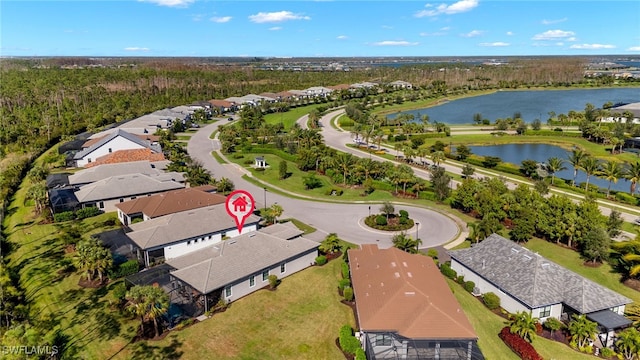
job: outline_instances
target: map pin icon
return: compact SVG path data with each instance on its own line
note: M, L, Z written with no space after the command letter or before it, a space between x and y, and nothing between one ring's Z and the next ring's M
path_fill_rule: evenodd
M246 219L251 215L255 208L255 201L251 194L244 190L235 190L228 195L226 199L225 205L227 212L235 221L239 234L241 233Z

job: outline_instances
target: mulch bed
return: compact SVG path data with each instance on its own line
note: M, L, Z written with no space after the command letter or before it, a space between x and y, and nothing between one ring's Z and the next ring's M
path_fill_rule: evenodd
M89 280L82 277L81 277L78 283L79 286L85 288L99 288L107 284L108 280L106 279L102 281L98 280L100 279L96 279L89 281Z
M545 329L544 328L542 332L539 336L562 343L568 346L569 346L569 339L571 337L562 330L555 331L552 336L550 331Z
M601 266L603 264L600 262L595 262L595 263L591 261L587 261L583 263L583 266L594 268L597 268Z
M637 291L640 291L640 280L636 279L627 279L623 281L623 283L624 285Z
M143 340L156 341L164 339L171 331L167 331L161 327L159 329L160 334L156 338L155 333L155 328L153 322L146 322L144 328L144 334L141 326L139 326L136 334L132 340L132 343Z

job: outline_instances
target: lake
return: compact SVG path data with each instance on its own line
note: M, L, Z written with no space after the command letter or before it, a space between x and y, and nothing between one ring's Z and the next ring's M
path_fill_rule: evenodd
M608 88L604 89L543 90L535 91L500 91L490 94L471 97L451 101L434 107L412 110L403 112L413 114L418 120L421 115L428 115L431 122L436 121L449 124L473 124L473 114L480 113L483 119L489 119L493 124L496 119L512 117L515 112L520 112L523 120L529 124L538 117L544 124L549 117L548 113L552 111L558 114L567 114L571 110L583 112L587 103L593 104L597 108L601 108L606 102L619 103L625 103L640 102L640 88ZM396 117L400 112L386 116L390 118Z
M568 160L571 152L555 145L529 143L527 144L520 143L518 144L508 144L481 146L469 146L473 154L483 156L496 156L501 158L503 162L511 163L520 166L523 160L531 159L540 162L546 163L549 158L553 157L557 157L565 160L564 166L568 169L559 172L555 174L556 177L571 180L573 177L573 167ZM611 185L612 190L627 192L630 190L630 181L621 178L618 182ZM604 189L608 188L609 182L605 180L592 175L590 179L590 184L594 184ZM586 182L586 174L580 170L576 179L576 183L581 183Z

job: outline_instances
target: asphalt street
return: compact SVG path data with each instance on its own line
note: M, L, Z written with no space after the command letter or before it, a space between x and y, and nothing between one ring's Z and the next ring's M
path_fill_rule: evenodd
M220 147L218 140L208 138L225 121L218 121L202 128L191 137L187 146L188 153L193 159L198 161L217 178L226 177L234 182L236 189L246 190L252 194L259 209L266 201L267 207L276 202L284 208L283 218L293 217L319 230L305 237L320 241L329 233L336 232L341 238L356 244L378 243L381 248L387 248L392 246L391 239L396 232L383 232L372 229L363 224L363 220L369 213L369 206L372 213L379 212L380 203L331 203L287 197L268 190L276 187L265 183L264 187L257 186L243 179L242 175L251 175L246 169L234 164L220 164L211 156L212 151L218 151ZM455 219L447 215L425 208L400 205L395 205L396 212L403 209L409 212L410 216L418 225L407 231L412 237L418 236L423 241L421 248L425 249L448 243L464 235ZM279 187L279 191L286 193L288 189Z

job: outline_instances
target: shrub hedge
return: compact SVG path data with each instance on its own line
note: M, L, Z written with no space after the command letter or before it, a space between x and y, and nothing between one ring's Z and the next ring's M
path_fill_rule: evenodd
M340 279L339 282L339 287L340 291L345 291L343 290L347 287L351 287L351 283L350 279Z
M109 278L115 279L131 275L137 273L139 269L139 264L137 260L129 260L123 263L122 263L115 269L109 274Z
M464 288L467 292L472 293L475 287L475 283L472 281L466 281L464 284Z
M456 279L457 275L457 272L451 268L447 263L441 265L440 270L443 275L453 280Z
M350 279L350 270L348 264L345 262L343 262L341 266L341 271L343 280L344 279ZM345 252L346 254L346 251Z
M543 360L542 356L539 355L535 349L530 343L523 339L519 336L511 333L509 327L504 327L500 332L499 336L507 346L523 360Z
M327 263L327 259L326 256L322 255L321 255L317 257L316 257L315 261L317 265L321 266Z
M354 355L361 346L360 341L354 336L353 331L350 325L345 325L340 328L339 337L339 343L341 348L344 352L349 354Z
M497 295L492 292L489 292L483 295L483 301L485 305L486 306L491 310L499 309L500 305L500 299Z
M351 301L353 300L354 296L353 292L353 288L349 286L344 288L343 293L345 300L350 302Z

